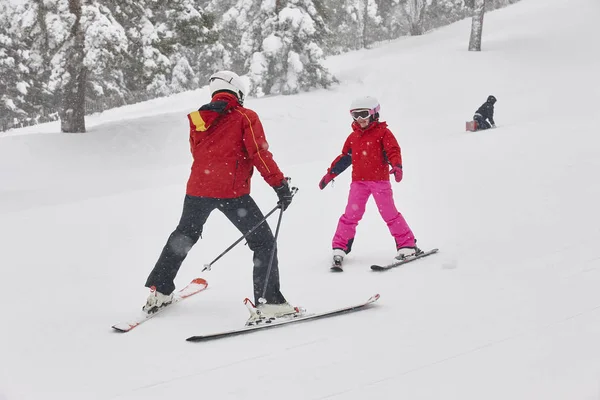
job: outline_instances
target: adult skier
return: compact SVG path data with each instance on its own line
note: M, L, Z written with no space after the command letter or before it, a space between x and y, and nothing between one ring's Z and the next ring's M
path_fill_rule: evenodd
M188 253L201 236L205 222L212 211L218 209L245 235L265 217L250 195L251 177L255 167L264 179L275 191L279 199L278 204L284 211L292 203L292 194L287 182L270 152L261 121L255 112L243 106L247 87L236 73L220 70L209 78L211 101L188 115L190 130L189 142L193 160L180 220L175 230L171 234L145 284L151 290L143 310L149 314L172 302L175 286L174 281L179 269ZM295 313L296 309L287 302L280 290L278 262L275 239L266 221L246 238L249 247L253 252L253 285L255 305L263 317L270 318ZM265 304L260 302L266 282ZM267 277L268 269L273 250L275 254Z

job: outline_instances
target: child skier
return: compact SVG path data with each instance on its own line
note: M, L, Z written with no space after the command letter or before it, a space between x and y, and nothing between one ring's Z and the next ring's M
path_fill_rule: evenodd
M379 121L380 103L372 96L356 98L351 105L350 112L353 119L352 132L346 140L340 155L334 160L319 184L321 190L338 175L352 165L352 181L347 205L344 214L340 217L336 231L332 241L333 255L332 271L341 271L343 258L351 251L357 226L364 214L367 201L372 194L380 213L395 240L397 252L395 258L400 259L422 252L417 248L413 233L402 215L395 206L389 175L393 174L396 182L400 182L403 176L401 150L396 139L385 123Z
M496 102L496 96L490 95L482 106L478 108L474 115L473 119L477 124L476 130L483 130L496 127L493 117L494 115L494 105ZM485 120L489 120L489 122Z

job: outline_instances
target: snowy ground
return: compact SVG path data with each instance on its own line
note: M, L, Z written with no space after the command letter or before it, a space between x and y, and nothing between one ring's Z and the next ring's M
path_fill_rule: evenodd
M208 100L204 89L89 116L87 135L60 134L55 123L0 134L0 277L4 307L0 321L0 400L112 400L197 398L218 399L319 399L600 400L600 272L598 208L600 201L600 118L597 108L600 91L599 2L595 0L527 0L486 15L482 53L466 52L471 22L466 20L418 38L407 38L327 60L342 84L333 88L299 95L247 100L262 118L275 158L300 191L283 220L279 243L283 292L289 300L315 311L366 299L374 293L381 293L379 304L370 311L204 344L187 343L185 337L241 326L248 315L241 301L251 294L251 253L242 244L216 263L211 273L200 270L240 235L219 213L212 214L201 240L183 265L177 281L179 287L198 275L208 280L210 289L127 334L113 333L109 327L139 309L146 298L145 279L179 217L189 166L186 114ZM349 171L323 192L316 186L349 132L348 106L353 97L368 94L380 98L383 114L403 148L405 179L394 186L396 201L424 248L440 247L439 254L385 274L371 273L367 265L389 261L394 254L394 244L372 201L358 230L354 250L342 275L329 273L330 240L348 195ZM474 133L464 132L464 123L489 94L496 95L497 130ZM253 195L266 212L274 206L276 195L256 174Z

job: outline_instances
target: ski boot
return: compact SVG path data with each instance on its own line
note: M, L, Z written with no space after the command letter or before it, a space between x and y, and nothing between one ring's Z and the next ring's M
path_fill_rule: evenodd
M344 257L346 256L346 252L345 252L341 249L334 249L333 252L333 258L332 262L331 271L336 272L343 272L343 268L342 266Z
M157 291L155 285L150 288L150 295L148 296L146 304L143 306L142 310L148 314L154 313L159 309L163 307L167 306L172 303L173 299L173 293L166 295Z
M415 246L413 247L403 247L397 250L397 254L395 258L397 260L401 261L411 257L417 256L422 253L424 252L417 247Z

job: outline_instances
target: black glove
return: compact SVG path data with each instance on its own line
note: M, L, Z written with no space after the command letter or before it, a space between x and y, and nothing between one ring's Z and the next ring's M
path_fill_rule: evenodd
M287 180L283 179L281 186L273 187L279 199L277 205L285 211L291 203L293 197Z

